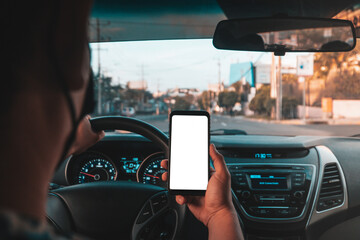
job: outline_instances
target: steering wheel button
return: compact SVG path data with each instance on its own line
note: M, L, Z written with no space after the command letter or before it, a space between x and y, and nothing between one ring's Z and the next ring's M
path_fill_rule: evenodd
M162 194L160 195L159 195L153 198L151 201L152 206L155 213L159 211L165 207L167 205L168 201L166 194Z
M141 213L140 213L136 223L139 224L140 224L146 221L153 215L152 212L151 207L149 201L142 210Z

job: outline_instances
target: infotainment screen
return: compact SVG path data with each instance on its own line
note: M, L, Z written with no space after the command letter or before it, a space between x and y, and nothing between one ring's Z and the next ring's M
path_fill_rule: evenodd
M250 181L251 183L251 187L256 190L285 190L289 189L288 182L288 175L284 174L249 174Z

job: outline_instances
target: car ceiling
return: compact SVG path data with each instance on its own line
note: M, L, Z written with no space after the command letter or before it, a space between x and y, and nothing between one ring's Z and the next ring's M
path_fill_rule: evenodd
M211 38L217 23L223 19L283 16L323 17L328 18L332 17L342 10L352 6L359 2L351 0L251 0L170 0L95 0L90 21L90 42L150 40Z

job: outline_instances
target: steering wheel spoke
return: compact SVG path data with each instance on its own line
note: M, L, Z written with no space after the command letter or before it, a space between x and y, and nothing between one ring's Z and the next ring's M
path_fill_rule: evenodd
M158 238L172 239L176 228L176 224L172 225L172 229L166 228L161 229L161 226L155 234L153 225L164 215L168 215L172 213L169 207L169 197L167 192L163 192L155 195L146 202L139 213L134 223L132 233L132 239L134 240L139 239L143 239L142 235L148 236L149 234L153 235L157 235ZM157 223L161 225L161 222Z

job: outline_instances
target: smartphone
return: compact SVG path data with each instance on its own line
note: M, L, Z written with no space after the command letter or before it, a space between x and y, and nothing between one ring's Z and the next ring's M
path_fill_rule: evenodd
M170 194L193 195L204 195L206 191L209 179L209 166L210 122L210 116L208 112L204 111L173 111L170 115L170 125L169 129L170 137L169 164L169 179L168 186Z

